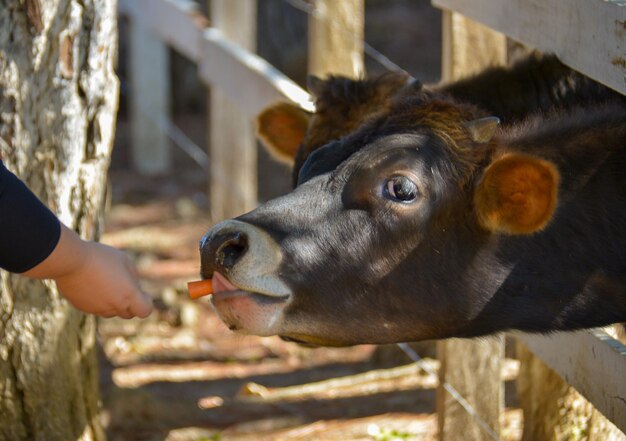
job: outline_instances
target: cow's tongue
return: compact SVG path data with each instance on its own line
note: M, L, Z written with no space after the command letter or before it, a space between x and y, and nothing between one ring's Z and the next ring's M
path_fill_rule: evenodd
M228 281L229 280L218 272L214 272L212 279L213 292L216 293L227 291L235 291L239 289Z

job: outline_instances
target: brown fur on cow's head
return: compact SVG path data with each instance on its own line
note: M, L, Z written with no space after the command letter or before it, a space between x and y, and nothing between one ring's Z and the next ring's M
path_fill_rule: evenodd
M322 80L312 77L309 81L309 89L316 99L317 110L315 114L309 114L290 104L279 104L270 107L259 116L257 127L258 134L269 151L282 161L293 165L293 183L296 184L300 168L308 156L323 145L348 135L377 113L385 110L397 96L423 92L420 82L409 83L407 74L400 72L391 72L375 78L356 80L340 77L332 77ZM429 91L480 106L488 114L498 115L505 125L515 123L533 114L544 114L577 106L587 106L610 102L626 105L626 98L563 65L556 56L533 53L510 67L497 67L488 69L473 77L450 83L429 87Z
M293 181L295 186L300 168L308 156L315 150L333 140L339 139L352 132L374 115L388 109L394 95L408 84L409 76L403 72L390 72L374 78L357 80L336 76L331 76L324 80L310 75L307 87L315 99L316 112L311 114L292 104L278 103L268 107L258 115L256 123L257 135L268 151L281 161L293 165ZM422 86L418 83L411 83L411 89L418 90Z

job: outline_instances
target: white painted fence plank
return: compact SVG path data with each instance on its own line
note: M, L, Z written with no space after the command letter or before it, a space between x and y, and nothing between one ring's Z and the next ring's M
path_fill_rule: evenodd
M121 13L128 16L133 20L142 24L158 38L194 62L198 60L200 53L200 39L204 28L209 24L200 12L197 3L191 0L119 0L118 9Z
M309 94L289 79L265 60L233 43L223 36L219 30L211 28L204 32L204 43L200 68L201 78L208 84L220 89L250 117L254 118L262 109L279 100L288 100L298 104L306 110L313 111L314 107Z
M626 432L626 347L601 330L592 330L569 333L560 333L549 336L532 334L514 333L515 337L523 341L532 352L539 357L566 381L576 389L613 423L621 430Z
M512 38L542 51L555 53L564 63L604 84L626 94L626 0L431 0L435 6L455 11L480 22Z

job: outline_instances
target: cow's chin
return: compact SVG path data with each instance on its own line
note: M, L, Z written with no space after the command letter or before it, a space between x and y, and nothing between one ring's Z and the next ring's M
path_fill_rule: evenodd
M303 333L289 332L290 333L281 334L280 338L284 340L308 347L345 347L353 345L357 343L342 342L332 338Z
M212 297L211 301L220 318L231 330L243 333L264 336L276 335L281 333L281 325L283 321L284 310L290 302L291 295L277 297L240 290L216 292Z
M210 300L219 317L230 330L245 334L261 336L279 336L285 340L309 347L328 346L340 347L351 344L322 336L310 334L306 332L299 332L292 327L285 325L285 309L290 304L291 296L275 297L239 290L215 293Z

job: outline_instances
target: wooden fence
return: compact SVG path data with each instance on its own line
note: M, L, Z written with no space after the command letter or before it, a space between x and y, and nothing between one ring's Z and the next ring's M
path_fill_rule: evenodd
M211 134L210 169L211 211L215 219L237 215L254 207L256 203L256 151L250 123L261 109L279 100L290 101L309 111L315 109L307 92L254 53L255 17L256 0L214 0L209 2L213 27L209 27L196 2L189 0L119 0L120 13L128 17L133 28L131 43L132 81L135 88L133 109L134 135L138 170L147 173L164 172L169 165L168 143L154 126L156 122L166 119L169 93L166 74L167 46L171 47L197 64L200 78L211 88ZM569 66L626 95L626 1L616 0L433 0L434 5L444 10L443 48L444 79L452 79L472 73L487 65L507 62L507 37L543 51L555 53ZM440 437L447 440L500 439L500 418L503 406L503 388L500 373L504 352L504 336L475 341L451 339L437 344L441 361L438 406ZM626 348L599 329L544 336L521 334L513 335L577 390L621 431L626 431ZM309 71L319 75L334 73L357 77L363 70L363 0L316 0L311 3L287 0L309 11ZM239 204L220 199L225 176L229 176L229 185L238 187ZM140 87L138 76L150 71L152 80ZM150 109L151 117L147 119L145 109Z

